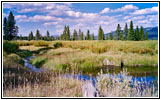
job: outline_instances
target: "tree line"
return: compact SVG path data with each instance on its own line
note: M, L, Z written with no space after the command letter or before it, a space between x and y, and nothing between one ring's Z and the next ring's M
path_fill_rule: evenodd
M28 37L25 37L21 35L19 36L17 36L18 30L18 26L15 25L16 23L12 12L10 12L8 18L5 17L4 19L3 28L4 31L3 32L4 36L3 34L5 40L12 40L16 39L25 40L44 40L48 41L59 40L94 40L96 39L93 32L91 35L89 28L87 31L85 35L84 34L80 28L78 31L74 29L74 31L72 35L71 34L69 26L67 26L65 25L63 33L58 37L50 36L50 35L49 31L47 31L45 36L43 36L41 35L39 30L37 28L36 33L36 34L34 37L32 30L29 34ZM140 30L138 26L137 25L135 31L133 27L133 23L134 22L130 21L130 25L129 30L126 22L124 29L122 31L120 24L118 24L115 33L117 34L114 34L111 32L105 36L104 33L104 32L101 26L99 26L97 38L97 40L128 40L137 41L144 40L148 40L148 33L144 34L144 30L142 26L141 25Z

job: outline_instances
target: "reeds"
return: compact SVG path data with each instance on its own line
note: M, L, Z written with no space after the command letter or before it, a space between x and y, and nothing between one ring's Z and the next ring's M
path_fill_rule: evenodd
M132 82L133 84L132 79L132 77L128 76L128 72L124 70L122 71L124 72L120 72L122 73L112 75L108 74L101 74L97 77L98 81L96 85L97 88L101 95L101 96L108 97L157 97L158 95L157 87L151 87L145 86L145 83L147 82L142 82L142 83L135 81L133 85Z

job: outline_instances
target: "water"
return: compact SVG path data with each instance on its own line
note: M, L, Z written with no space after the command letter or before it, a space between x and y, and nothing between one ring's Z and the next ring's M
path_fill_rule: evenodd
M140 83L142 85L150 87L153 86L158 87L158 78L155 74L155 76L142 76L140 77L136 75L134 76L136 77L128 75L127 78L130 77L131 81L130 80L132 87L135 83L136 81L138 85ZM79 73L81 74L66 74L65 77L68 78L72 77L72 78L85 81L90 80L92 83L94 87L97 81L98 76L94 76L88 77L90 76L86 75ZM31 68L31 71L37 72L41 72L44 70L40 68L37 68L31 64L29 63L30 59L34 57L35 56L32 56L25 59L24 60L26 68L27 66L30 70ZM102 76L107 76L107 75L111 77L111 78L114 77L116 77L120 79L123 79L122 75L120 74L115 75L115 76L111 73L112 74L102 74Z
M29 63L30 59L31 59L35 56L30 56L32 57L25 58L24 61L24 65L30 69L32 70L30 71L37 72L42 72L44 70L42 69L36 68L36 67Z
M124 79L125 78L131 81L128 82L130 82L130 86L134 88L139 89L141 91L145 90L143 89L154 88L156 92L158 89L158 77L148 76L141 77L137 77L129 76L129 75L125 77L126 76L123 76L120 74L115 75L111 74L101 74L100 76L92 77L94 76L90 77L86 75L82 75L81 73L79 74L66 74L65 77L68 78L72 78L85 81L89 81L92 82L93 86L96 87L97 80L101 78L101 77L105 77L116 78L120 79L120 81L123 81Z

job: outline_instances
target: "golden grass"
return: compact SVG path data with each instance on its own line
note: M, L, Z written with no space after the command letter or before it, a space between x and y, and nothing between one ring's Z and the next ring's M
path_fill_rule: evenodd
M82 97L82 93L81 89L83 82L80 81L76 79L68 79L60 77L55 78L55 77L50 80L52 81L48 83L34 84L29 84L29 83L25 86L19 86L18 88L10 89L5 90L3 94L4 97Z
M36 51L42 48L46 48L44 47L36 47L32 45L28 46L20 46L19 49L22 50L23 50Z

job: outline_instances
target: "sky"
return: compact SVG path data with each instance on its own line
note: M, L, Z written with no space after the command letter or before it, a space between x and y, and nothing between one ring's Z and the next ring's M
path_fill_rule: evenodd
M42 3L34 2L30 3L3 3L3 18L8 16L9 12L12 11L14 16L15 16L16 24L19 28L19 32L18 35L28 36L28 35L32 30L35 36L35 33L38 28L39 29L41 34L46 36L46 31L48 30L51 36L52 35L59 35L63 33L64 27L65 25L69 25L71 34L73 34L74 29L78 30L81 29L86 35L86 33L89 28L90 32L90 33L94 33L96 36L98 33L98 31L100 24L105 34L106 33L108 33L112 31L115 31L118 24L122 25L121 26L121 30L122 28L123 30L126 22L129 26L131 20L133 21L134 27L134 28L138 25L139 27L142 26L145 28L148 27L153 27L158 26L158 9L159 11L158 3L50 3Z

